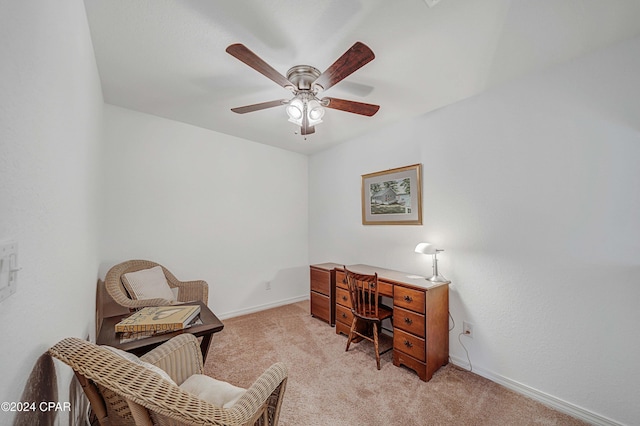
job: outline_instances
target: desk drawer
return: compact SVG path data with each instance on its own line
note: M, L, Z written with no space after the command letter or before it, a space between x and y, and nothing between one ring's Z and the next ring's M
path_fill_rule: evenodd
M416 336L407 333L399 329L394 329L393 346L395 351L397 350L403 352L420 361L425 361L425 340Z
M379 295L380 295L386 296L392 298L394 289L393 291L394 286L391 284L380 280L378 281L379 289Z
M331 305L329 297L319 293L312 291L310 294L310 301L311 315L315 317L325 321L331 324Z
M394 293L394 306L404 308L416 312L424 314L425 312L425 294L423 291L415 290L399 286L395 286Z
M393 311L393 325L394 329L401 329L408 332L423 338L425 337L425 316L396 306Z
M336 286L342 288L346 290L348 290L348 286L346 280L346 275L345 273L340 271L336 271Z
M384 296L393 297L393 284L383 281L379 279L378 281L379 289L379 294ZM344 272L336 271L336 286L344 289L348 291L348 284L347 286L346 276Z
M330 271L323 270L312 268L310 270L310 289L315 292L323 294L329 297L330 293L331 281L331 276Z
M337 305L342 305L350 309L351 308L351 304L349 292L347 290L340 288L336 288L336 301Z
M340 305L336 305L336 321L339 321L346 324L350 327L353 319L353 315L350 308Z

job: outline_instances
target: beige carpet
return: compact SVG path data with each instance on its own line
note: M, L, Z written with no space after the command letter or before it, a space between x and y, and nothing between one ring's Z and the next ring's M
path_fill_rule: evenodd
M305 301L224 321L225 329L214 336L205 368L206 374L246 388L273 362L282 361L288 366L289 376L279 424L284 426L435 425L583 425L584 423L507 389L475 374L464 371L450 364L440 369L429 382L423 382L410 370L393 366L391 351L381 356L381 370L377 371L371 343L367 342L352 344L349 352L345 352L346 337L335 334L335 329L309 315L309 303Z

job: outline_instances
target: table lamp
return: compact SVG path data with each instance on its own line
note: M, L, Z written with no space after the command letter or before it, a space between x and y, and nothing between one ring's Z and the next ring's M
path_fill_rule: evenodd
M418 244L415 249L415 252L418 253L430 255L433 255L433 275L429 278L425 278L432 282L449 282L446 278L438 274L437 257L437 253L445 250L441 249L436 249L434 245L429 243L424 242Z

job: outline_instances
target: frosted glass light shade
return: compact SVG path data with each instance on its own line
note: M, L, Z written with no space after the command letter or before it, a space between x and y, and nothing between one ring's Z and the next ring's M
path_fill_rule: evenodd
M312 127L318 124L322 123L322 118L325 114L325 110L318 100L315 99L303 94L304 95L299 95L290 101L286 108L287 115L290 117L288 121L302 127L303 121L303 115L306 114L308 125Z
M289 121L294 123L298 125L302 125L302 118L304 107L302 100L298 98L294 98L289 104L286 109L286 111L289 117Z
M434 245L429 243L423 242L418 244L415 248L415 252L418 253L425 254L429 254L431 255L436 254L436 249Z
M324 109L317 100L313 99L308 102L308 118L312 125L318 124L321 122L325 112Z

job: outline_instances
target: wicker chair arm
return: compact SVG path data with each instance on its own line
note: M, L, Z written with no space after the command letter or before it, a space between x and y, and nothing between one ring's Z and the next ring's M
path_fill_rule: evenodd
M270 420L267 424L277 424L283 395L285 390L288 372L285 363L278 362L272 365L248 388L246 393L228 410L241 413L242 418L249 419L261 410L266 404L269 411Z
M202 280L172 282L168 280L170 286L179 289L178 294L178 301L182 302L201 301L208 305L208 285L206 281Z
M141 360L152 364L166 371L172 379L179 385L183 383L186 379L194 374L203 374L203 364L202 353L196 337L188 332L177 336L140 357Z

